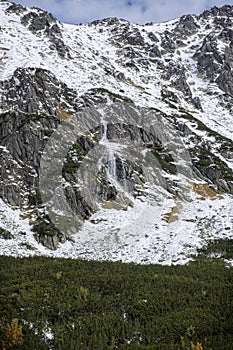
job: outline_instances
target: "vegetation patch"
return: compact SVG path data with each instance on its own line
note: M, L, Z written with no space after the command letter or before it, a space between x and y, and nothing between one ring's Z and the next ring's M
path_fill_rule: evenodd
M153 350L231 350L233 342L233 291L232 287L233 277L233 269L227 267L220 261L203 258L184 266L139 265L108 262L100 262L63 259L55 259L42 257L18 258L0 256L0 267L2 282L0 289L1 301L0 316L0 343L4 349L32 349L41 350L54 349L85 350L136 349Z
M63 172L65 173L72 174L76 172L79 167L81 163L81 162L84 157L86 153L83 149L76 144L74 145L73 145L66 158L64 162L63 168Z
M161 145L158 143L155 144L151 146L151 145L147 148L151 148L152 152L154 155L158 160L160 164L162 169L166 172L170 174L176 175L177 173L177 168L175 164L175 162L172 155Z
M203 257L213 256L220 257L223 259L229 260L233 259L233 239L227 238L221 238L209 241L208 242L204 247L198 249L199 256Z
M139 85L135 84L132 80L128 78L128 79L125 80L127 84L128 83L130 85L131 85L143 91L145 90L145 88Z
M28 196L28 205L31 206L37 206L42 204L42 201L41 194L37 192L37 193L32 194Z
M6 229L0 227L0 238L5 239L12 239L13 237L11 233Z
M33 231L40 236L40 235L55 236L58 232L57 228L55 226L50 220L48 215L43 215L45 216L41 216L37 217L36 221L33 227Z

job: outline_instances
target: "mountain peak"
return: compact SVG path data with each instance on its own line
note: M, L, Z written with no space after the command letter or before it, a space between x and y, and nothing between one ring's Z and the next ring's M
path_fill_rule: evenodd
M1 252L8 255L16 251L19 255L44 254L52 256L82 256L91 258L143 262L184 263L191 259L191 255L210 238L231 237L232 227L233 189L232 172L233 164L232 141L233 83L232 6L215 7L199 16L189 15L164 23L140 25L116 18L108 18L81 25L70 25L59 22L48 12L35 8L30 9L1 0L2 23L0 55L0 87L1 95L0 118L0 209L0 227L13 232L10 240L1 238ZM25 250L26 242L32 248ZM14 208L18 214L14 216Z

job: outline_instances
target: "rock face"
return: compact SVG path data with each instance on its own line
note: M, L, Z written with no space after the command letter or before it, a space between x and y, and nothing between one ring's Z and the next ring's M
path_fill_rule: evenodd
M1 92L0 136L0 197L10 205L30 212L36 240L51 249L56 249L62 241L72 240L73 234L101 208L114 208L120 211L130 210L139 201L154 205L161 202L161 196L184 203L191 200L190 183L205 182L215 194L219 192L233 195L232 161L233 153L232 133L233 65L233 36L232 25L233 7L227 6L206 11L201 16L188 15L160 28L158 24L135 25L123 20L111 18L81 26L65 27L50 14L39 9L29 10L23 7L4 1L0 3L5 25L10 22L11 16L18 19L16 39L7 27L2 29L3 43L0 52L2 65L0 86ZM21 61L16 61L12 47L21 39Z

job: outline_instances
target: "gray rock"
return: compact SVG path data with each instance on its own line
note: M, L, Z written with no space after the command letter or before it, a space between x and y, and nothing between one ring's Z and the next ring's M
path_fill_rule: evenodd
M193 57L197 60L198 64L198 68L201 73L206 75L209 79L214 79L214 78L216 74L219 70L220 69L223 62L222 58L218 50L216 38L212 33L205 38L201 47L199 50L197 50Z
M174 30L174 31L179 37L180 38L188 36L193 34L197 32L197 31L200 27L198 24L194 15L185 15L180 18L179 22L176 26Z
M168 31L167 30L163 33L162 38L161 45L166 51L170 52L174 52L175 48L176 50L176 46L175 44L173 35Z
M54 250L56 250L58 248L59 242L59 238L55 235L56 236L51 236L42 234L38 235L39 234L35 234L34 236L38 242L39 243L40 243L49 249Z
M153 57L161 57L161 53L157 45L153 45L150 49L150 56Z
M200 99L199 97L194 97L192 100L193 105L198 109L202 111L203 111Z
M36 12L30 12L25 15L21 18L21 22L24 26L28 26L29 30L36 34L40 33L44 33L48 36L52 43L51 48L57 50L59 56L63 58L70 57L69 50L67 46L64 43L61 37L61 32L57 22L51 14L44 11L39 10Z
M19 4L15 4L13 3L4 11L7 13L14 13L18 15L23 14L26 9L26 8Z
M37 12L30 12L25 15L21 18L21 23L29 28L33 33L37 33L38 31L47 30L51 27L52 24L56 23L56 21L50 13L39 11Z
M216 6L215 6L209 10L204 11L198 18L201 19L206 19L211 16L221 16L232 17L233 15L233 6L227 5L225 5L219 8Z
M228 94L232 96L233 98L233 72L229 71L222 71L219 75L217 79L216 80L217 85L218 83L219 88L226 92Z
M129 30L127 29L122 32L123 33L119 35L117 39L121 41L124 44L135 46L143 46L145 42L139 30L134 28L134 30Z
M151 32L150 33L149 31L148 36L152 41L156 42L160 41L159 40L155 34Z
M224 59L225 57L224 64L225 69L231 71L233 68L233 41L230 45L225 48Z
M164 72L163 78L171 81L172 85L178 89L178 90L183 92L186 97L191 98L192 98L192 94L189 86L186 79L185 70L184 66L180 63L173 64L175 63L171 62L166 66L165 70L165 74Z

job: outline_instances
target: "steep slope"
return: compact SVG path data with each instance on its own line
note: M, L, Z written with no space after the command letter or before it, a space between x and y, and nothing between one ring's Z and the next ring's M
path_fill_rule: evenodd
M0 75L1 103L0 126L1 168L0 196L6 202L1 204L1 227L12 232L10 239L1 238L1 253L19 255L42 254L53 256L79 256L97 259L120 259L124 261L174 263L187 261L196 250L211 239L232 237L233 199L233 136L232 111L233 89L233 7L214 8L198 16L188 15L166 23L137 25L115 17L76 26L60 23L48 13L36 8L30 9L4 1L0 1L1 19ZM19 219L8 220L15 208L21 212ZM22 224L26 227L22 235Z

